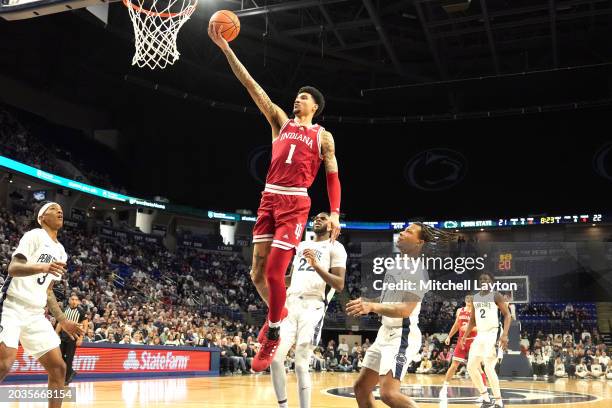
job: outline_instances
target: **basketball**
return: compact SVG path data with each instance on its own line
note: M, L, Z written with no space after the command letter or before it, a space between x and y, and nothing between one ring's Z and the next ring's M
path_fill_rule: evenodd
M238 18L232 11L226 10L219 10L212 15L209 24L213 24L216 26L222 26L222 35L226 41L230 42L238 36L240 29L240 23Z

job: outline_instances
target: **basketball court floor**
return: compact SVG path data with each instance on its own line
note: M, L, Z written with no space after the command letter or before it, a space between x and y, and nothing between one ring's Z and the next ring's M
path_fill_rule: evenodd
M236 376L212 378L193 378L117 381L76 382L77 403L64 403L63 407L130 408L153 407L203 407L210 408L277 407L269 375L253 376ZM502 394L506 405L522 407L542 405L547 407L556 406L562 408L612 408L612 381L560 379L552 383L541 381L502 381ZM313 373L313 387L312 408L333 408L356 407L351 387L358 374L334 373ZM443 379L442 375L407 375L403 384L403 390L414 398L420 406L430 408L441 406L437 396ZM448 407L475 407L476 393L468 380L453 380L448 392ZM294 374L288 374L288 395L291 408L298 407ZM0 403L0 407L40 408L47 407L46 403ZM379 401L377 406L385 406Z

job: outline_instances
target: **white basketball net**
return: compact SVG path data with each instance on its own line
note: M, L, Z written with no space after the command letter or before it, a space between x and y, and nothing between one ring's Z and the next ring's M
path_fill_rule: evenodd
M135 54L132 61L132 65L137 65L142 68L146 66L152 69L159 68L164 69L168 64L173 65L179 58L180 54L177 48L177 39L178 33L183 24L189 19L196 7L197 0L169 0L158 3L157 0L147 1L145 7L145 0L122 0L128 9L133 26L135 37Z

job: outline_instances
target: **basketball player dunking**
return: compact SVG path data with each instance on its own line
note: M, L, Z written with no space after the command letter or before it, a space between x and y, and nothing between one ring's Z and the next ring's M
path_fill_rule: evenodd
M48 402L48 407L61 407L62 401L61 392L64 388L66 368L60 349L60 339L45 316L45 305L64 330L73 338L83 334L82 327L68 320L61 310L52 289L55 280L60 280L65 272L67 256L64 248L57 238L58 231L63 226L63 211L58 203L46 203L38 210L36 219L41 228L32 229L23 235L8 267L8 277L1 289L0 306L0 381L7 375L16 357L19 342L23 347L24 351L38 360L49 374L48 386L54 393Z
M354 385L355 397L360 408L371 408L376 406L372 392L378 383L380 383L380 395L383 402L393 408L417 408L416 403L409 397L401 392L400 386L409 364L416 359L422 343L421 334L418 324L421 303L424 292L417 289L413 291L383 290L379 303L365 301L361 298L348 302L346 310L347 314L353 316L366 315L370 313L376 313L382 316L382 323L375 341L366 351L359 376ZM422 223L414 223L399 234L396 244L402 254L411 257L420 257L426 244L448 240L451 235ZM416 289L420 287L419 282L428 282L428 271L420 267L416 270L402 270L386 269L384 282L391 282L414 281Z
M471 346L467 367L472 381L483 399L482 408L502 408L503 404L498 376L495 370L498 357L498 347L506 349L508 342L508 333L511 321L511 316L506 301L500 293L489 290L482 290L474 295L473 303L474 309L465 333L470 333L475 326L478 332ZM480 364L483 363L485 372L493 392L493 400L491 399L479 373ZM486 272L479 276L479 286L490 285L495 281L490 273ZM464 335L459 342L460 346L465 347L468 335ZM499 313L503 314L503 333L500 324Z
M210 24L208 33L213 42L223 51L234 74L245 87L272 127L272 157L253 232L253 252L252 279L262 299L268 303L269 311L267 322L261 330L262 346L252 362L252 370L263 371L270 366L279 344L281 320L286 316L286 303L285 272L295 252L295 248L301 240L310 209L310 199L307 191L316 177L320 164L324 161L327 178L327 187L330 203L331 242L336 239L340 231L339 216L341 191L333 137L322 126L312 123L313 118L321 113L325 104L323 94L313 87L302 87L298 92L293 109L294 118L290 120L282 109L272 102L266 93L243 66L221 34L221 27Z
M464 347L462 347L458 344L454 351L451 365L447 371L445 376L445 380L439 394L440 398L447 398L447 389L449 382L456 372L460 363L466 364L471 345L477 333L477 329L475 327L470 334L466 338L466 342ZM467 328L473 312L473 295L469 295L465 297L465 306L457 310L456 319L444 343L448 346L453 336L459 331L459 338L464 337L466 328ZM484 374L481 370L481 375L483 378L483 382L485 379Z
M326 310L335 292L343 290L346 268L347 252L339 241L331 242L329 217L328 213L319 213L314 219L313 230L316 238L311 241L303 241L298 245L293 263L290 286L287 291L287 301L288 315L281 325L281 340L278 351L271 365L271 375L274 388L280 408L288 408L286 385L286 379L284 362L288 351L295 343L295 368L300 408L310 408L311 390L311 380L309 372L309 366L314 349L319 342Z

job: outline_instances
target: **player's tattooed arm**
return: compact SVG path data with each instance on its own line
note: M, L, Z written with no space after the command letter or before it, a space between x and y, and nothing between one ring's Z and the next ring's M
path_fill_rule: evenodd
M280 107L273 103L267 94L263 89L252 77L244 66L239 60L231 48L223 49L224 53L233 72L238 79L247 90L255 103L271 125L273 130L273 139L277 136L280 129L284 123L288 118L286 114Z
M71 339L76 340L79 336L83 335L84 331L80 325L67 319L65 315L62 311L60 306L58 303L53 291L53 286L54 282L52 282L47 289L47 305L49 312L58 322L62 330L66 332Z
M60 324L67 319L65 315L62 311L58 303L54 293L53 288L54 282L52 282L47 289L47 305L49 312Z
M335 143L332 135L329 131L324 131L322 135L321 146L321 152L323 157L325 169L327 174L336 173L338 172L338 165L337 160L335 154Z
M330 218L331 226L330 237L332 242L338 237L341 228L339 219L340 215L341 188L338 173L338 165L335 153L335 145L333 137L330 132L324 131L322 135L321 146L321 152L323 159L326 172L328 196L330 203Z

